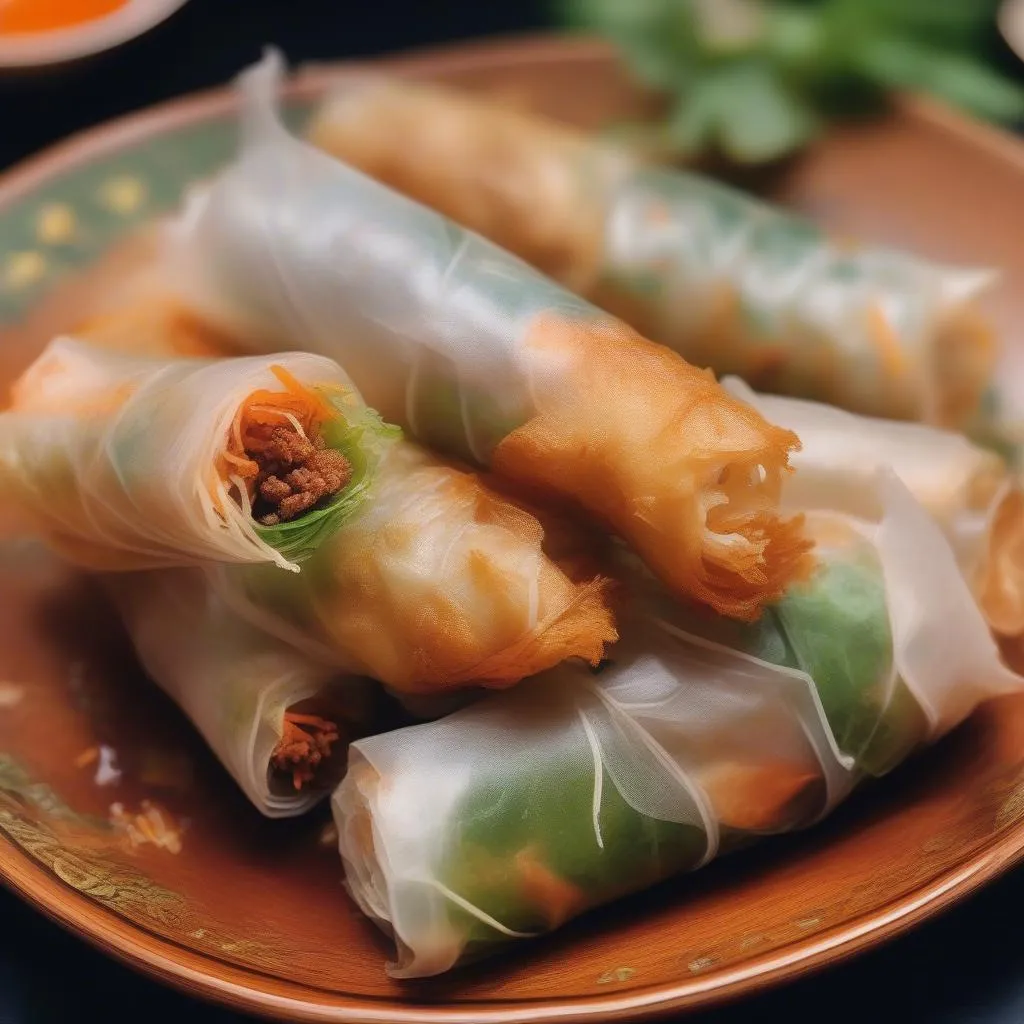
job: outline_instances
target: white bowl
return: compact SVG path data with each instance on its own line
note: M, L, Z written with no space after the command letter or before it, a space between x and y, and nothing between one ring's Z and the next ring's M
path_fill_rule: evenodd
M31 33L0 35L0 67L32 67L59 63L94 54L114 47L140 35L164 20L183 5L188 0L129 0L125 5L110 13L89 21L65 28Z
M998 21L999 27L1006 41L1018 56L1024 59L1024 4L1018 0L1004 0L999 10Z

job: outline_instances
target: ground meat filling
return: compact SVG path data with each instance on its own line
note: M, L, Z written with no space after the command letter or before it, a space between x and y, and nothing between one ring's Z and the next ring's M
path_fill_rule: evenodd
M256 424L245 431L245 455L259 468L254 484L253 516L263 526L275 526L296 518L342 490L352 478L352 467L342 453L325 447L322 437L309 438L293 425L289 423L284 425Z
M290 778L294 789L298 792L305 785L314 781L322 765L330 758L332 744L339 740L339 729L335 723L315 715L287 712L284 718L283 733L271 756L271 765L274 770Z

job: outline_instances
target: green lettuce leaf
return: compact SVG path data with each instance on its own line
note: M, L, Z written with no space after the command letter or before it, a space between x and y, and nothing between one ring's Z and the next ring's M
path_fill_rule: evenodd
M867 545L840 552L829 552L810 581L794 586L755 623L745 624L721 618L693 618L692 631L772 664L804 671L812 679L839 750L853 759L859 771L880 776L906 758L927 730L923 711L900 678L894 675L892 634L882 573Z
M344 455L353 470L348 485L322 505L295 519L272 526L257 526L257 532L261 539L292 561L300 563L306 560L355 513L366 498L383 455L390 444L402 436L400 429L384 422L374 410L364 407L356 412L332 397L331 402L338 411L338 417L324 425L322 435L327 447Z
M592 750L582 738L577 750L539 743L526 756L513 759L513 770L506 758L497 758L494 777L476 778L452 817L453 828L441 860L440 877L443 884L504 926L518 932L543 932L551 929L553 908L532 894L524 877L523 858L551 873L560 883L578 890L582 903L573 907L574 912L638 891L674 874L696 866L706 849L706 837L700 827L655 819L639 813L626 802L605 769L598 818L602 843L598 843L593 821L594 769ZM504 935L454 902L449 905L449 917L467 939L466 957L471 959L493 943L507 941ZM532 693L540 706L557 694Z

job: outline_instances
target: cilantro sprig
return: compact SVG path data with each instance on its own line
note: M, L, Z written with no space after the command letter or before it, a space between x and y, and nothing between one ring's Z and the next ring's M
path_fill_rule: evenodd
M892 91L927 92L984 119L1001 122L1024 119L1024 87L993 68L981 57L993 35L994 0L579 0L557 0L568 22L611 38L638 79L670 98L669 112L651 143L672 153L692 157L716 155L740 164L757 164L780 158L808 143L832 119L877 109Z

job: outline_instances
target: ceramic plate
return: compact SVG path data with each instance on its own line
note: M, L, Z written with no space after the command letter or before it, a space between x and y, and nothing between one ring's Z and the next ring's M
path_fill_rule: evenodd
M630 1018L721 1000L847 956L909 927L997 874L1024 854L1024 699L989 706L937 748L854 799L818 830L762 846L575 922L557 934L443 979L415 984L393 982L383 973L388 945L346 898L329 819L323 814L296 822L266 822L254 812L172 706L144 682L95 591L30 548L6 547L0 571L0 874L23 898L105 950L164 980L207 997L279 1018L315 1021L525 1021ZM0 371L4 381L103 292L131 251L114 245L151 216L174 206L187 183L208 174L233 151L232 97L225 92L186 98L73 139L0 179ZM935 257L1007 268L991 311L1012 342L1014 324L1024 324L1024 250L1009 215L1024 198L1024 150L1008 139L921 102L906 102L888 120L834 134L772 184L773 194L841 230L905 245ZM462 48L391 62L401 73L455 81L593 128L635 111L639 104L603 46L549 39ZM340 68L304 71L290 92L289 112L298 123Z

